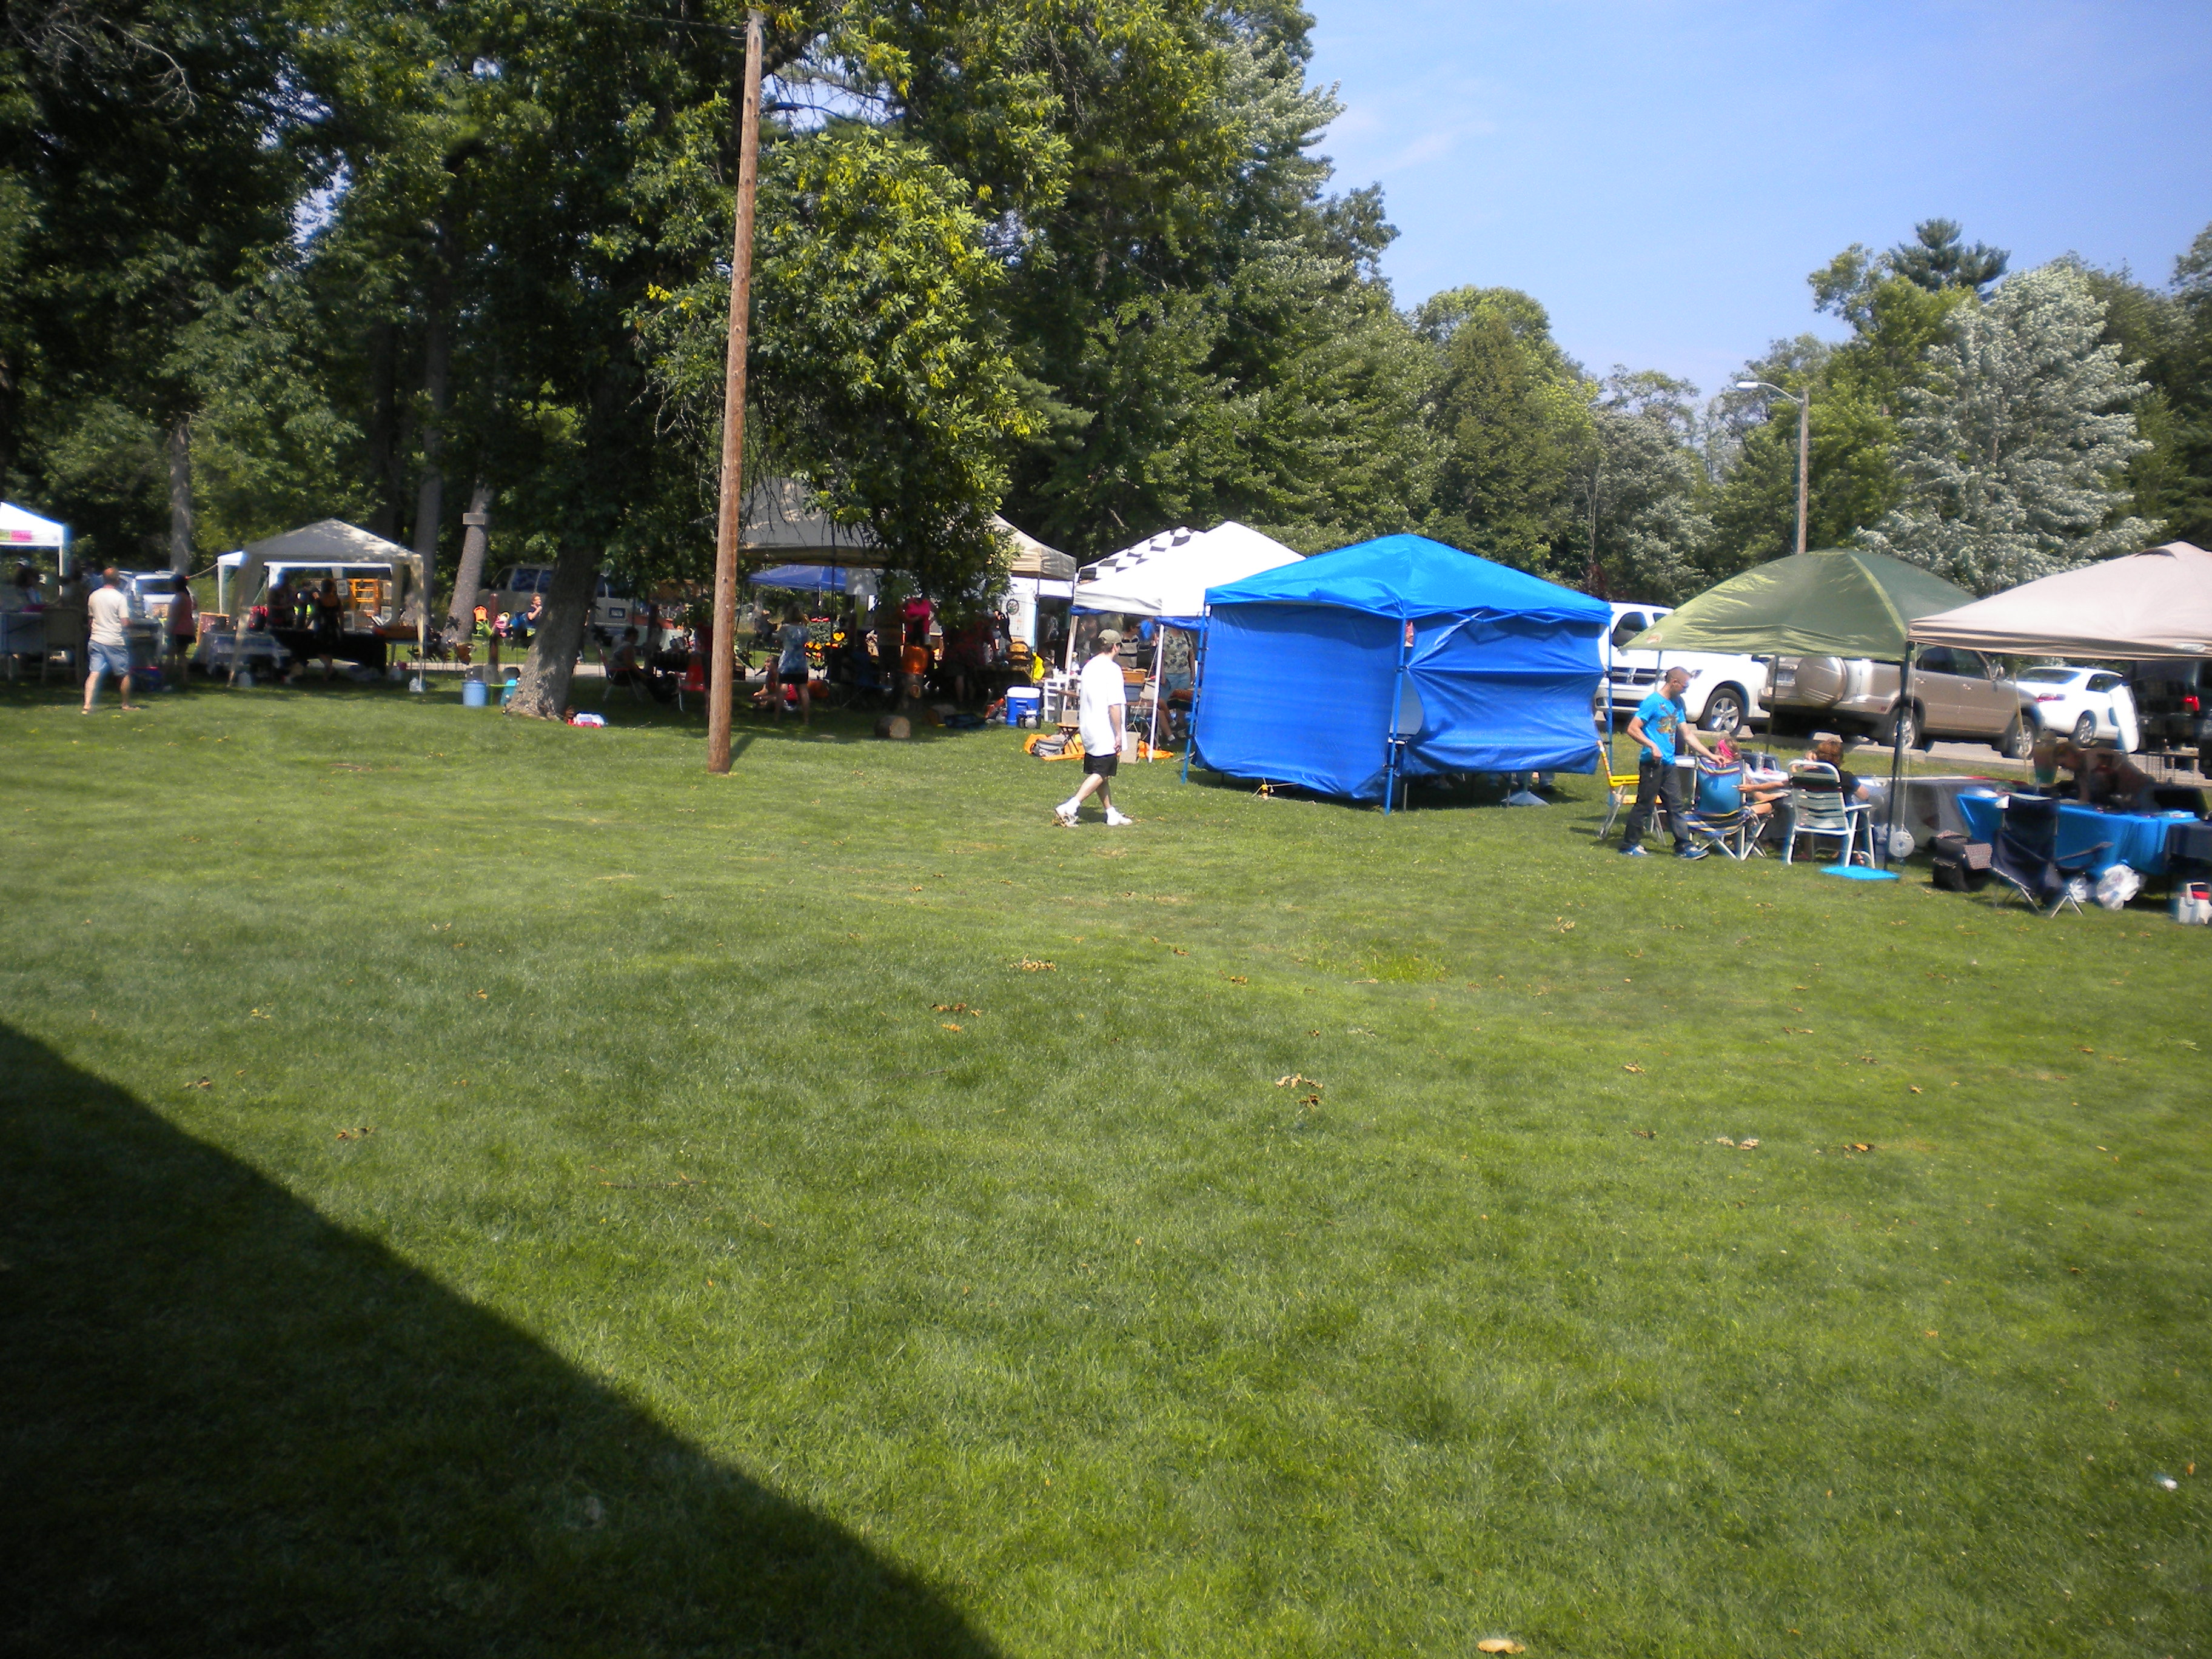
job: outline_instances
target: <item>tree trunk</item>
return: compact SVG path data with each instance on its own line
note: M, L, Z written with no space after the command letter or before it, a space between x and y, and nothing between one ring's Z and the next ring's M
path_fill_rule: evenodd
M402 486L397 459L397 423L394 358L396 330L390 321L379 321L369 329L368 360L372 396L366 439L370 471L374 480L376 500L367 526L373 533L387 539L397 539L400 526Z
M490 486L481 478L473 485L469 508L464 518L465 535L450 605L449 617L459 637L465 638L473 624L473 611L482 583L488 545L489 507L491 498Z
M180 417L168 434L167 452L169 491L169 558L172 572L188 574L192 562L195 525L191 463L190 417Z
M436 552L442 517L444 477L441 465L444 418L447 404L451 348L451 285L441 236L429 262L424 385L426 415L422 434L422 465L418 488L413 545L421 560L426 616L434 591Z
M564 545L558 557L544 616L508 712L526 717L556 720L563 718L568 705L572 673L592 609L599 559L597 547L572 541Z

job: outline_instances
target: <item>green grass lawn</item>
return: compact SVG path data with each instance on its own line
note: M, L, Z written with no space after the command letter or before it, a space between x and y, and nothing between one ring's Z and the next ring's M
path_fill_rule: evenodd
M2150 907L2045 921L1990 897L1835 881L1810 868L1613 857L1591 779L1542 811L1451 799L1393 817L1134 768L1116 791L1135 828L1053 827L1073 768L1026 760L1005 729L882 744L834 718L808 734L743 721L733 775L706 778L702 722L617 706L606 732L534 726L384 688L173 694L138 715L78 716L71 693L0 692L7 902L0 915L0 1650L12 1653L1452 1655L1504 1635L1540 1656L2188 1654L2208 1643L2208 934Z

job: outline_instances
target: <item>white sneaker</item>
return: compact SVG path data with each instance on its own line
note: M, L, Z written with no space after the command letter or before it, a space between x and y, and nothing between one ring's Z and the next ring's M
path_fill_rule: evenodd
M1054 808L1054 817L1062 827L1074 827L1077 822L1077 803L1065 802Z
M1115 810L1109 809L1104 820L1109 827L1121 827L1132 824L1135 820Z

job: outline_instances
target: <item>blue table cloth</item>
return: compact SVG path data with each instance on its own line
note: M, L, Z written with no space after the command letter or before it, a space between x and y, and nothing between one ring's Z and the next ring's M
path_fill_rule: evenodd
M2100 842L2111 843L2094 854L2087 868L2094 876L2122 862L2144 876L2167 874L2166 843L2174 823L2194 821L2189 813L2137 814L2100 811L2077 803L2060 803L2055 849L2062 861ZM1960 793L1956 802L1973 841L1994 842L2001 812L1997 797L1991 794Z

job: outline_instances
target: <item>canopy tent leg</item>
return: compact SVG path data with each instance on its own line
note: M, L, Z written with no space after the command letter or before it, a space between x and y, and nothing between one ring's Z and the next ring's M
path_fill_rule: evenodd
M1891 843L1901 811L1902 783L1905 761L1904 720L1911 707L1911 665L1915 652L1909 643L1900 661L1900 683L1897 713L1893 719L1893 750L1891 775L1880 855L1880 867L1886 872L1889 866Z
M1403 637L1396 665L1386 762L1384 811L1387 817L1393 810L1393 799L1397 782L1401 747L1399 728L1407 653L1414 636L1414 623L1409 619L1404 624Z
M1188 733L1181 772L1181 781L1188 784L1192 758L1196 747L1196 713L1202 689L1205 659L1211 630L1201 629L1194 655L1192 698Z
M1161 691L1161 670L1164 659L1164 627L1155 622L1155 658L1152 678L1152 705L1147 743L1147 763L1152 758L1152 751L1156 750Z

